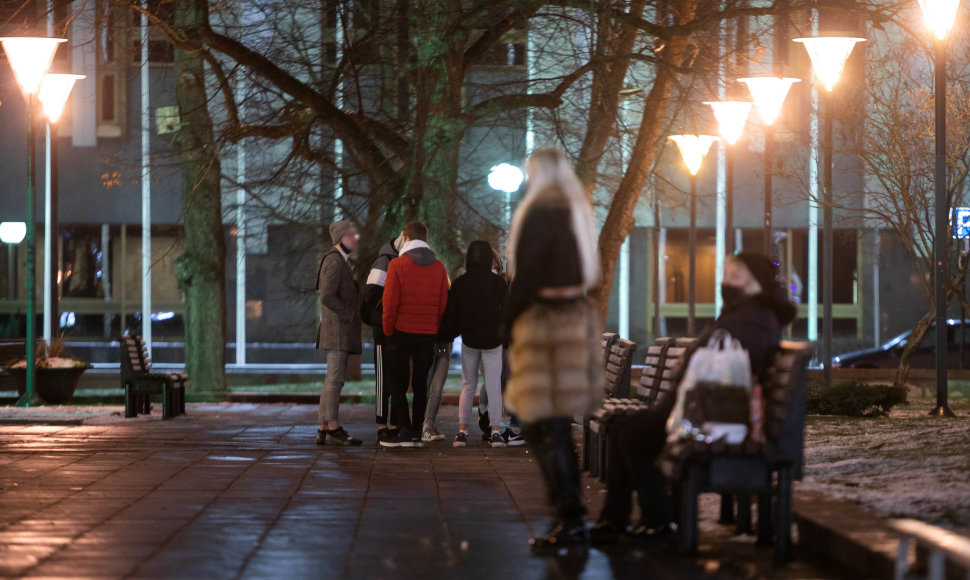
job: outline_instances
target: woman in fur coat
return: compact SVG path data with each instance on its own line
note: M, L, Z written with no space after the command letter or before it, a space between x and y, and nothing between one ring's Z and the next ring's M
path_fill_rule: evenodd
M512 277L507 323L511 335L509 362L511 371L506 394L506 404L522 421L527 439L533 447L558 517L547 535L530 540L533 551L546 552L587 544L578 462L571 435L572 417L589 413L599 405L603 392L600 338L601 330L596 310L586 293L599 279L599 263L593 227L592 210L581 185L566 158L559 150L546 149L535 152L527 164L529 188L513 219L509 242L509 272Z

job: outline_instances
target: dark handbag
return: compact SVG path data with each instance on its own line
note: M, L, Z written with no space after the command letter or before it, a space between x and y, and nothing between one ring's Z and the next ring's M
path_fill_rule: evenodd
M700 427L707 423L748 424L750 411L750 394L748 389L738 387L707 383L697 383L693 389L686 393L684 416L692 425Z

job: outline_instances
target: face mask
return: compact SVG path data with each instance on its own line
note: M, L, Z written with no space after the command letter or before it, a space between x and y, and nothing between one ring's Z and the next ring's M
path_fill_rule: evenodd
M730 306L736 304L746 298L746 294L742 288L725 284L721 284L721 294L725 305Z

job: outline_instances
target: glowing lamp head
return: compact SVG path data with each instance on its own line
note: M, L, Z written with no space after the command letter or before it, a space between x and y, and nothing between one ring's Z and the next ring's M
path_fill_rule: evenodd
M43 78L49 68L58 45L67 39L36 37L1 37L0 41L6 54L17 81L24 93L28 95L36 94Z
M747 86L760 116L765 125L773 125L780 114L784 102L792 85L800 81L801 79L769 76L767 77L756 77L737 79Z
M803 44L810 57L816 77L827 91L831 91L838 82L842 74L845 65L856 43L863 42L864 38L852 37L824 36L820 37L798 38L793 41Z
M85 78L85 75L65 74L47 74L43 79L37 96L43 107L44 113L52 123L56 123L61 116L67 100L76 81Z
M0 225L0 241L6 244L10 244L14 245L22 242L26 235L26 223L22 222L2 222Z
M509 193L517 191L524 180L524 172L519 168L507 163L501 163L491 168L487 178L489 186L494 190Z
M927 24L935 36L939 40L944 40L948 34L953 25L959 4L959 0L918 0L921 9Z
M712 107L715 117L718 123L718 127L721 140L730 145L736 144L742 135L752 106L752 102L740 101L721 101L717 102L707 102L708 105Z
M704 159L713 143L718 141L718 137L709 135L702 135L684 134L669 136L669 139L674 141L677 145L683 160L689 171L692 176L696 176L700 170Z

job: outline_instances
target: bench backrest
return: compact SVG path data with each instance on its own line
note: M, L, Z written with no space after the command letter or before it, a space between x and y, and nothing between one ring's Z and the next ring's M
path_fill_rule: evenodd
M619 340L619 336L614 333L603 333L602 337L603 359L604 369L609 362L612 346Z
M617 339L611 347L606 362L606 394L611 397L628 397L630 392L632 357L637 349L637 343L624 339Z
M764 390L764 401L765 405L764 422L765 433L770 443L769 454L772 461L790 463L795 466L796 477L800 479L803 463L805 418L806 414L806 376L807 366L813 355L814 344L806 342L782 341L770 373L769 383Z
M151 372L151 363L147 356L144 342L140 336L129 336L121 336L120 347L121 373L123 382L131 378Z
M682 377L684 369L684 359L696 345L696 339L688 339L658 338L653 346L649 347L645 361L645 366L637 392L640 398L649 405L655 404L675 391Z

